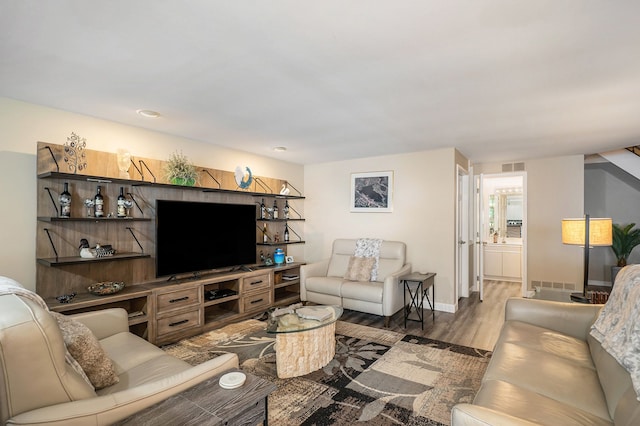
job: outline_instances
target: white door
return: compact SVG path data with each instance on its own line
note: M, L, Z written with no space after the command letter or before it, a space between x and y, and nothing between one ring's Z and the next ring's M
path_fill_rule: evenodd
M456 304L459 297L469 297L469 198L469 176L466 170L458 165L457 168L457 216L456 239L457 243L456 260L456 269L457 291Z
M484 226L484 199L483 195L484 175L481 173L476 182L476 196L475 223L476 225L475 246L477 253L476 258L477 262L476 267L477 274L476 277L478 285L479 297L480 301L482 302L484 298L484 285L483 281L484 273L484 237L485 233Z

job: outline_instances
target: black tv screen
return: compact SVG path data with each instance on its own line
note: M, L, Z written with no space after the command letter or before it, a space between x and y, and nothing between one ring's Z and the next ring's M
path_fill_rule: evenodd
M197 272L221 268L256 264L256 205L160 200L156 200L156 273L158 277Z

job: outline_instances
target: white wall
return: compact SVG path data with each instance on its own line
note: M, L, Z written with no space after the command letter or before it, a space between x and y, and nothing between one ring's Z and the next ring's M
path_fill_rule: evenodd
M304 192L303 166L173 136L86 116L26 103L0 97L0 197L4 202L0 214L1 243L0 248L0 274L17 280L27 287L35 290L35 239L36 217L36 145L38 141L64 144L68 136L73 132L86 139L88 149L110 152L115 152L118 147L127 148L135 156L159 159L165 159L176 150L180 150L198 166L233 171L237 165L248 165L255 175L289 180L295 187ZM299 258L303 257L303 247L292 245L289 253ZM211 140L216 141L216 135L211 135Z
M583 252L580 247L563 245L561 241L561 219L569 217L582 217L584 202L584 157L580 155L528 160L524 161L527 175L527 222L528 242L527 246L528 286L530 290L543 283L560 288L582 290L583 274ZM474 173L501 173L502 163L474 165Z
M305 261L310 262L328 258L333 240L337 238L355 238L366 237L402 241L407 244L407 259L413 266L413 271L426 272L436 272L436 305L439 310L453 310L455 306L455 211L456 163L467 160L452 148L438 150L310 165L305 166L306 223L305 230ZM349 206L351 173L381 171L394 171L393 213L351 213Z

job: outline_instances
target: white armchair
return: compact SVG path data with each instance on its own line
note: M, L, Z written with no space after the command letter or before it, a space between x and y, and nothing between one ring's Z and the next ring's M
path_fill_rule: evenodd
M405 263L406 251L406 246L403 242L391 241L383 241L380 248L378 267L378 273L376 281L354 281L345 278L351 257L355 255L356 239L336 239L333 244L333 250L330 258L319 262L303 265L301 271L300 297L303 302L336 305L349 309L384 316L387 328L391 316L403 308L404 300L404 291L398 282L400 277L411 272L411 264Z

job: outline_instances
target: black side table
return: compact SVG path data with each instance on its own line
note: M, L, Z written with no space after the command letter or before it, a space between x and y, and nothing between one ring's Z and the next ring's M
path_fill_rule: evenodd
M423 301L426 298L432 313L432 320L435 321L435 291L434 278L437 273L413 273L399 278L399 282L404 288L404 326L406 329L407 321L413 321L420 322L424 331L424 320ZM417 319L408 318L412 308L416 308ZM431 288L431 297L430 299L428 289ZM411 300L407 303L407 293Z

